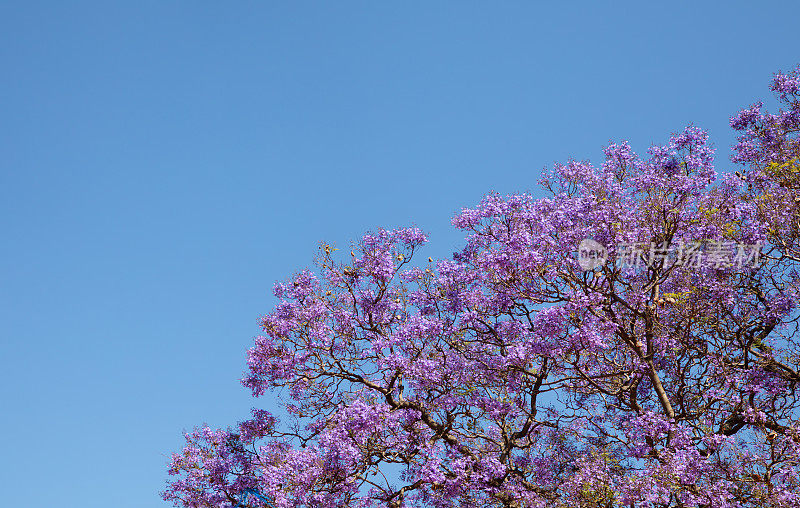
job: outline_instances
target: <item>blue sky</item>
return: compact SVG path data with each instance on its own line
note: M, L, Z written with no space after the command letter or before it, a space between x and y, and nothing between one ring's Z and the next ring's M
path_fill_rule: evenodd
M310 264L320 239L346 246L368 229L415 224L431 234L428 256L449 256L462 239L448 224L459 208L474 205L484 193L534 191L541 168L569 158L597 160L608 141L628 139L640 153L691 122L709 130L718 150L719 170L729 170L729 116L756 99L767 98L770 74L800 64L800 5L795 2L317 2L4 2L0 5L0 378L0 435L4 436L0 474L4 506L157 507L169 454L181 445L181 432L203 422L222 427L246 417L250 406L273 407L273 398L254 401L238 383L259 316L273 307L272 283Z

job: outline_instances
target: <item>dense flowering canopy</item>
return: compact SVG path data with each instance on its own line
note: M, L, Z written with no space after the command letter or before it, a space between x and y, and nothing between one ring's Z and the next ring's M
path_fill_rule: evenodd
M280 304L262 320L263 332L249 352L245 384L255 396L280 388L291 398L289 422L281 426L269 412L254 409L252 418L229 430L200 429L186 435L187 447L173 458L165 498L185 507L269 506L310 507L795 507L800 506L800 405L797 398L800 339L796 327L800 254L800 68L774 76L772 89L785 109L770 115L759 102L731 118L731 126L741 133L734 157L741 171L717 177L707 133L692 125L640 157L625 143L608 146L600 167L576 161L556 166L540 180L549 197L487 195L475 209L464 209L452 222L467 234L466 246L449 260L417 259L427 236L415 228L369 233L348 256L322 244L316 272L303 271L274 288ZM650 244L670 251L701 245L694 253L713 263L686 262L686 256L652 256L639 266L620 263L622 245ZM587 237L607 248L608 261L595 269L581 270L575 247ZM736 245L762 245L760 253L734 263L721 262L719 247L737 250Z

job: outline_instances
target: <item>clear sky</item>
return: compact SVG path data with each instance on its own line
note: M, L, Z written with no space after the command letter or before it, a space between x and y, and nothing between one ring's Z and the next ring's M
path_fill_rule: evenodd
M416 224L431 234L427 255L448 256L462 239L448 224L454 213L492 190L504 193L533 190L542 168L570 157L597 161L608 141L628 139L639 153L691 122L709 130L718 150L719 170L730 170L728 117L758 98L767 98L770 74L800 64L800 2L631 2L223 2L217 1L43 2L6 0L0 4L0 408L0 505L30 507L158 507L169 453L181 446L181 432L203 422L222 427L245 418L251 405L274 406L269 397L254 402L239 382L259 316L273 307L272 284L311 263L319 239L346 246L370 228Z

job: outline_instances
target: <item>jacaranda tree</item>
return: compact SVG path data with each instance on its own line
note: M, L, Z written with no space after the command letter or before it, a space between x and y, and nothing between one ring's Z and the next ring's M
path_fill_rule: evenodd
M465 247L450 259L419 258L427 237L418 229L381 230L365 235L350 253L321 244L316 271L302 271L274 288L280 304L262 320L263 332L250 351L244 384L256 397L275 390L285 395L285 422L258 408L249 419L226 431L202 427L187 435L184 451L173 456L165 499L186 507L657 507L800 507L800 336L797 331L800 242L800 67L773 77L772 88L784 109L770 115L758 103L731 118L731 126L741 133L730 172L717 177L707 134L692 125L640 157L625 143L608 146L601 166L575 161L553 167L540 181L548 197L487 195L475 209L464 209L452 223L466 234Z

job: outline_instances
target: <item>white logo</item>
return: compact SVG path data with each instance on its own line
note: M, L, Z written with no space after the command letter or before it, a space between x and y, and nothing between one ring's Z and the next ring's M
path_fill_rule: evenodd
M578 265L585 271L592 270L605 264L608 257L607 249L599 243L591 239L583 239L578 246Z

